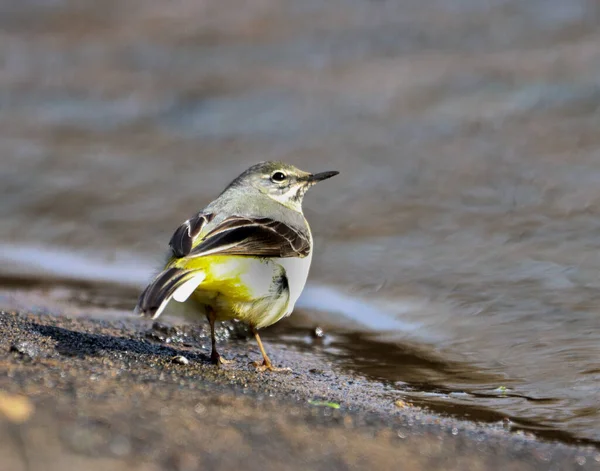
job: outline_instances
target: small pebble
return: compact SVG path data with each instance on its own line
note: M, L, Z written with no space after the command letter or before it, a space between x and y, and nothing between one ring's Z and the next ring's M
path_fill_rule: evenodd
M128 455L131 451L131 444L128 438L122 435L118 435L112 439L109 445L110 450L114 455L119 456L124 456Z
M188 365L190 362L187 358L181 355L175 357L171 360L175 363L183 365Z
M412 404L403 400L399 399L394 402L395 406L399 408L408 408L413 405Z
M0 391L0 417L4 417L14 423L22 423L28 420L34 411L34 405L26 396L10 394L5 392Z
M40 352L38 347L34 344L26 341L22 341L11 345L10 350L11 352L15 352L20 354L25 357L33 359L38 356Z

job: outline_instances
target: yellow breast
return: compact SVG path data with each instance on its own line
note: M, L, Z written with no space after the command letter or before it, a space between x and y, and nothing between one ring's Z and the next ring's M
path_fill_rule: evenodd
M275 265L267 259L262 259L250 257L223 255L208 256L174 259L168 265L191 270L196 270L204 273L205 277L196 292L210 299L220 295L234 302L251 302L269 295L273 284L273 279L277 273Z

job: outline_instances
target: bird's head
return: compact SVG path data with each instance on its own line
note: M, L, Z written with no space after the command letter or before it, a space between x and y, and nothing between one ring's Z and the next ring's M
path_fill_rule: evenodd
M319 182L337 175L338 171L330 171L313 174L301 170L288 163L268 161L259 163L251 167L244 172L231 183L230 187L234 186L239 188L252 187L274 200L291 209L301 212L303 196L310 187Z

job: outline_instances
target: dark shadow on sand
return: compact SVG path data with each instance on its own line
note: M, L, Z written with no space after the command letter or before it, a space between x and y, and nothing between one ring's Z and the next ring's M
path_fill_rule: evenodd
M62 355L81 358L92 356L101 356L107 352L117 352L123 354L131 353L141 355L150 355L170 358L181 355L191 360L206 362L210 362L209 356L199 352L188 350L181 350L143 339L136 339L100 334L91 334L43 324L31 323L31 331L50 338L56 341L56 351Z

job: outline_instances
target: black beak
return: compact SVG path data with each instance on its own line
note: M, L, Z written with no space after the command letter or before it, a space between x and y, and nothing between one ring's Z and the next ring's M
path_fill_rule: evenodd
M334 176L339 174L339 172L337 171L325 171L327 172L323 172L315 174L309 175L307 179L309 183L316 183L330 178Z

